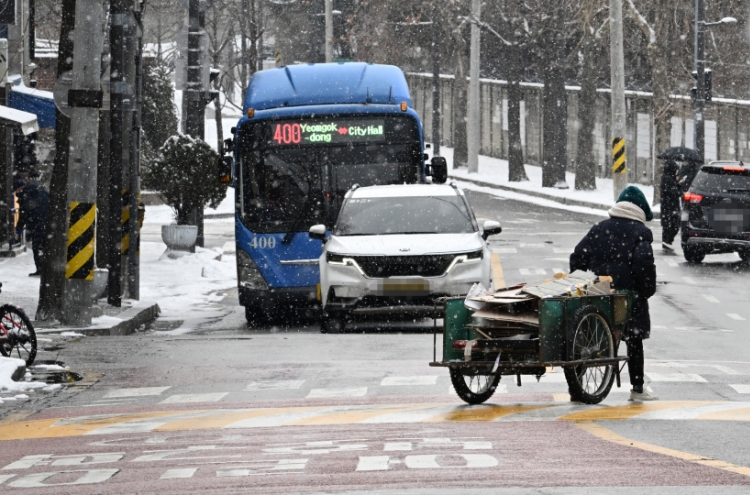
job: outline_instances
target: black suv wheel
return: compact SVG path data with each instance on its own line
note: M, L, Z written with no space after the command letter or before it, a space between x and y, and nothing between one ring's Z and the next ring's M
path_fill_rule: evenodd
M705 257L705 253L698 248L691 246L683 245L683 249L684 257L688 263L697 264L702 262Z

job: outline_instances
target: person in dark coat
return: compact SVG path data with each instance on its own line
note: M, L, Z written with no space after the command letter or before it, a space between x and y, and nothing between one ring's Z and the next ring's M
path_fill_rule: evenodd
M673 160L668 160L664 163L660 187L661 197L661 217L660 221L663 229L662 234L662 248L669 253L674 251L672 244L680 228L680 198L682 193L678 179L677 174L679 167L677 163Z
M29 276L40 276L44 254L46 221L49 204L49 195L44 189L33 183L28 184L23 180L19 179L14 182L13 190L18 199L20 210L20 215L17 227L18 230L25 228L29 231L31 238L33 255L36 268L34 273L29 274Z
M570 257L570 270L588 270L600 276L611 276L614 289L629 289L636 293L632 308L631 318L623 337L626 341L629 359L628 367L632 388L630 401L657 400L656 396L644 389L644 365L643 340L650 337L650 320L648 300L656 291L656 272L652 248L653 234L645 224L654 218L644 194L636 186L627 186L620 195L616 204L608 211L610 218L595 225L579 243Z

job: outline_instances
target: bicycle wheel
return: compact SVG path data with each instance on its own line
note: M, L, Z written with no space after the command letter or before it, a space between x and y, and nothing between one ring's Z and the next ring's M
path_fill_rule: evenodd
M6 357L12 357L21 359L25 361L27 366L33 365L37 352L37 341L34 329L27 315L20 309L10 305L0 306L0 324L5 330L4 334L0 336L0 354Z
M594 305L588 305L582 307L575 313L570 325L571 332L574 335L569 358L572 361L603 358L610 358L615 356L614 343L608 320L604 312ZM564 367L564 372L572 400L576 400L588 404L596 404L602 401L608 394L613 384L615 376L615 364L597 366L589 366L581 365Z
M501 377L499 371L495 374L490 374L486 371L478 370L472 370L450 369L450 375L453 386L458 396L468 404L480 404L488 400L494 394Z

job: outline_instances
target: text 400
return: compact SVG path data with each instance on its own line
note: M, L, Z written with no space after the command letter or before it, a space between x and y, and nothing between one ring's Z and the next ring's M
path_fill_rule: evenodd
M254 249L271 249L275 248L276 244L276 238L272 236L266 236L268 237L260 236L254 236L248 245Z

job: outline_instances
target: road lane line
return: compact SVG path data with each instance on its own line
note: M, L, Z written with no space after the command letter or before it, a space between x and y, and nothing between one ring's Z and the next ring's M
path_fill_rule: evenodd
M710 295L703 294L702 296L708 301L712 303L717 303L721 302L715 297Z
M707 381L701 376L697 374L687 373L657 373L647 372L644 374L654 382L686 382L707 383Z
M172 395L160 402L161 404L184 403L219 402L224 396L228 395L228 391L224 393L215 393L193 394L178 394Z
M179 468L175 469L170 469L160 476L160 479L179 479L190 478L197 472L198 468Z
M306 398L328 398L351 397L361 397L366 395L368 388L366 387L351 387L353 388L335 389L312 389L308 394Z
M252 382L246 386L245 391L270 390L295 390L300 388L305 381L306 380L278 380L265 381Z
M517 253L517 249L513 247L492 247L491 250L493 254L515 254Z
M492 253L491 258L491 263L492 277L495 288L502 288L506 287L504 276L504 272L499 254ZM512 248L514 252L515 252L515 248Z
M425 422L490 422L506 416L524 412L547 408L555 406L547 405L532 405L528 406L518 405L513 405L509 406L483 406L467 407L463 409L456 410L427 419Z
M438 376L436 375L423 375L421 376L394 376L386 377L381 381L380 386L409 386L436 385Z
M682 278L687 284L694 285L698 283L692 278L690 277L682 277Z
M733 388L737 393L744 394L750 394L750 384L729 384L729 386Z
M601 426L590 422L574 423L579 428L600 439L627 447L631 447L650 452L677 458L690 462L731 472L747 476L750 476L750 468L733 464L699 455L679 451L635 440L631 440Z
M666 262L669 266L674 268L678 267L678 263L674 260L666 260Z
M744 318L737 314L733 313L727 313L727 317L728 316L733 319L739 321L745 321L745 318Z
M130 388L115 389L106 394L103 398L108 399L113 398L132 397L155 396L160 394L170 388L170 385L165 387L152 387Z
M612 420L627 420L646 413L670 409L675 409L716 403L718 402L700 401L659 401L661 402L641 403L634 403L622 406L591 408L569 414L558 418L560 421L581 422Z
M153 430L158 432L175 431L221 429L242 421L263 416L270 416L296 410L316 410L320 408L316 407L303 407L301 408L272 408L264 409L234 410L228 410L211 411L211 415L193 418L189 418L171 421Z

